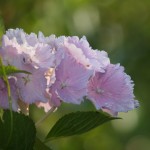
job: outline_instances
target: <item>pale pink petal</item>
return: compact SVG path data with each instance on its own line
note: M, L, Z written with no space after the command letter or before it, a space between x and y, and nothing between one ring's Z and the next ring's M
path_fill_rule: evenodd
M46 96L47 82L47 81L44 74L45 73L44 70L43 70L37 69L39 70L34 70L31 75L27 75L23 74L21 75L17 75L18 80L17 85L19 89L20 99L29 104L36 102L47 102L48 100Z
M65 102L79 104L83 99L83 98L87 93L87 89L86 89L88 81L90 77L93 73L93 71L89 70L82 65L78 63L77 63L75 59L68 55L67 54L63 60L62 60L60 64L56 69L56 80L53 86L51 87L55 86L56 93L61 100Z
M75 37L68 37L66 41L68 42L68 45L74 45L75 48L81 51L82 51L82 55L87 59L85 60L89 60L88 61L89 66L93 68L96 71L101 72L105 72L105 68L110 64L110 61L106 52L105 51L93 50L90 46L87 40L86 41L86 37L82 37L80 40L78 37L74 36ZM71 49L72 48L68 48L70 52ZM76 52L75 50L74 53ZM84 62L83 64L85 64ZM81 55L80 56L81 58Z
M52 107L49 102L45 103L41 102L38 102L36 103L37 107L42 108L44 108L44 111L47 112L52 108Z

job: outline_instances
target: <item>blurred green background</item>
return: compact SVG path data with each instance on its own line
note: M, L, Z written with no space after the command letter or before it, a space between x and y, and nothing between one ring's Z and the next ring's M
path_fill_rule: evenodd
M136 97L140 102L140 108L131 112L118 114L124 119L104 124L104 125L80 136L76 136L52 141L49 145L55 150L131 150L150 150L150 93L150 1L148 0L104 0L0 0L0 14L4 20L5 28L22 28L28 33L33 32L38 33L38 31L42 31L45 35L56 34L57 36L64 35L76 35L80 37L85 35L93 48L94 49L106 50L109 54L112 63L120 63L126 68L126 72L131 76L135 83L135 93ZM49 129L54 123L58 119L65 113L80 110L95 110L93 106L88 102L86 102L79 106L68 104L64 104L45 122L39 127L38 135L42 138L45 136ZM32 115L35 121L45 114L43 110L39 110L34 107L31 109Z

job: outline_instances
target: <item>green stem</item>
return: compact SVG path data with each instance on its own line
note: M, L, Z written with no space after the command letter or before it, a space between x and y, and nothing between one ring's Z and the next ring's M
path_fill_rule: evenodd
M2 58L0 56L0 67L2 68L3 78L4 81L6 85L8 94L8 98L10 113L10 120L11 118L10 127L10 133L7 144L8 146L11 139L13 130L13 118L12 107L12 103L11 94L10 85L6 74L5 69L2 62Z
M47 115L45 115L34 125L37 127L48 117L52 114L52 111L53 113L56 108L54 105L46 114Z

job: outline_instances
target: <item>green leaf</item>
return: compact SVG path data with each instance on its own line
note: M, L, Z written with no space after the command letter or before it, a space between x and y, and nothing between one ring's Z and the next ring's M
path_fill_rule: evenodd
M48 141L52 139L54 139L58 137L64 137L68 136L77 135L90 131L90 130L95 128L101 125L106 122L115 119L119 119L117 118L111 117L111 116L107 114L102 112L97 112L92 111L88 112L77 112L68 114L64 116L56 122L56 123L52 128L46 137L47 140L45 141Z
M3 65L4 68L7 76L10 75L11 75L15 73L20 73L31 74L31 73L24 70L20 70L15 67L16 66L10 66L12 65L5 66ZM1 67L0 65L0 77L3 77L2 65Z
M35 145L34 146L34 150L53 150L51 149L44 144L40 139L36 138Z
M10 134L10 119L11 121L10 115L10 111L4 111L3 120L4 121L0 120L0 149L15 150L32 150L35 140L36 130L33 121L28 117L22 114L16 113L18 112L13 112L13 129L11 137Z

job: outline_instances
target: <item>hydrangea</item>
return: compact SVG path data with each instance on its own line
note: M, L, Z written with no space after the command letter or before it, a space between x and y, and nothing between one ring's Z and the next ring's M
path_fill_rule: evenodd
M53 49L49 44L41 42L41 37L39 40L38 37L33 33L29 34L31 35L26 34L23 30L19 29L15 30L11 29L7 31L5 35L3 35L2 46L0 50L0 53L3 59L3 63L6 65L11 65L17 67L18 69L25 70L31 73L32 74L27 75L22 73L18 74L14 74L14 75L17 79L16 84L16 90L18 93L19 99L20 99L26 103L29 104L37 102L47 102L49 98L49 97L45 96L47 93L47 89L50 85L51 83L50 76L53 76L51 75L47 75L48 70L55 67L55 53Z
M38 69L33 72L33 70L31 75L21 74L17 75L17 79L18 79L17 83L17 87L19 91L19 95L20 99L27 103L28 104L34 103L39 101L43 102L47 102L47 97L45 96L46 94L46 89L48 88L47 85L47 81L44 75L44 71L42 69Z
M9 29L3 37L2 40L2 45L0 48L0 54L2 57L4 65L11 65L17 67L18 69L30 72L32 74L17 73L12 76L8 76L11 89L12 99L12 106L14 111L19 110L33 103L39 107L43 107L46 112L50 110L53 107L59 107L62 102L77 104L80 104L84 99L84 97L88 97L93 103L98 110L101 109L116 116L118 112L126 112L139 106L138 101L136 101L133 92L133 83L129 76L124 72L124 68L119 65L112 65L106 51L93 50L85 37L80 39L76 36L69 37L61 36L57 38L54 34L46 38L41 31L38 35L33 33L29 34L25 33L22 29ZM6 86L0 77L0 107L7 109L9 108L9 106Z
M47 68L54 67L55 57L55 53L53 49L49 44L39 42L42 40L38 40L37 36L34 34L33 33L29 35L23 32L23 30L18 30L20 29L13 30L11 29L6 32L6 35L3 36L2 45L1 54L3 58L4 64L8 65L9 64L13 65L19 68L19 69L23 69L27 70L27 66L31 66L36 69L39 68Z
M106 52L104 51L93 50L90 46L88 42L85 37L83 37L80 39L76 36L71 37L67 37L63 36L64 37L59 37L58 40L59 45L58 50L60 49L63 50L64 56L66 53L74 57L78 63L79 63L90 69L92 69L96 71L105 72L105 69L108 64L110 64L110 61Z
M90 77L93 73L92 71L86 68L82 65L76 62L76 60L70 56L67 56L67 54L56 69L56 80L53 86L51 87L55 86L55 91L58 95L60 99L61 99L65 102L75 103L76 104L80 104L81 101L86 94L87 92L87 84Z
M139 106L138 101L134 100L133 87L134 85L130 77L125 73L124 72L124 68L118 64L119 65L116 65L110 64L107 68L105 73L97 72L95 74L90 80L88 84L88 96L89 98L94 104L97 109L103 109L113 114L117 114L117 112L126 112L135 108Z

